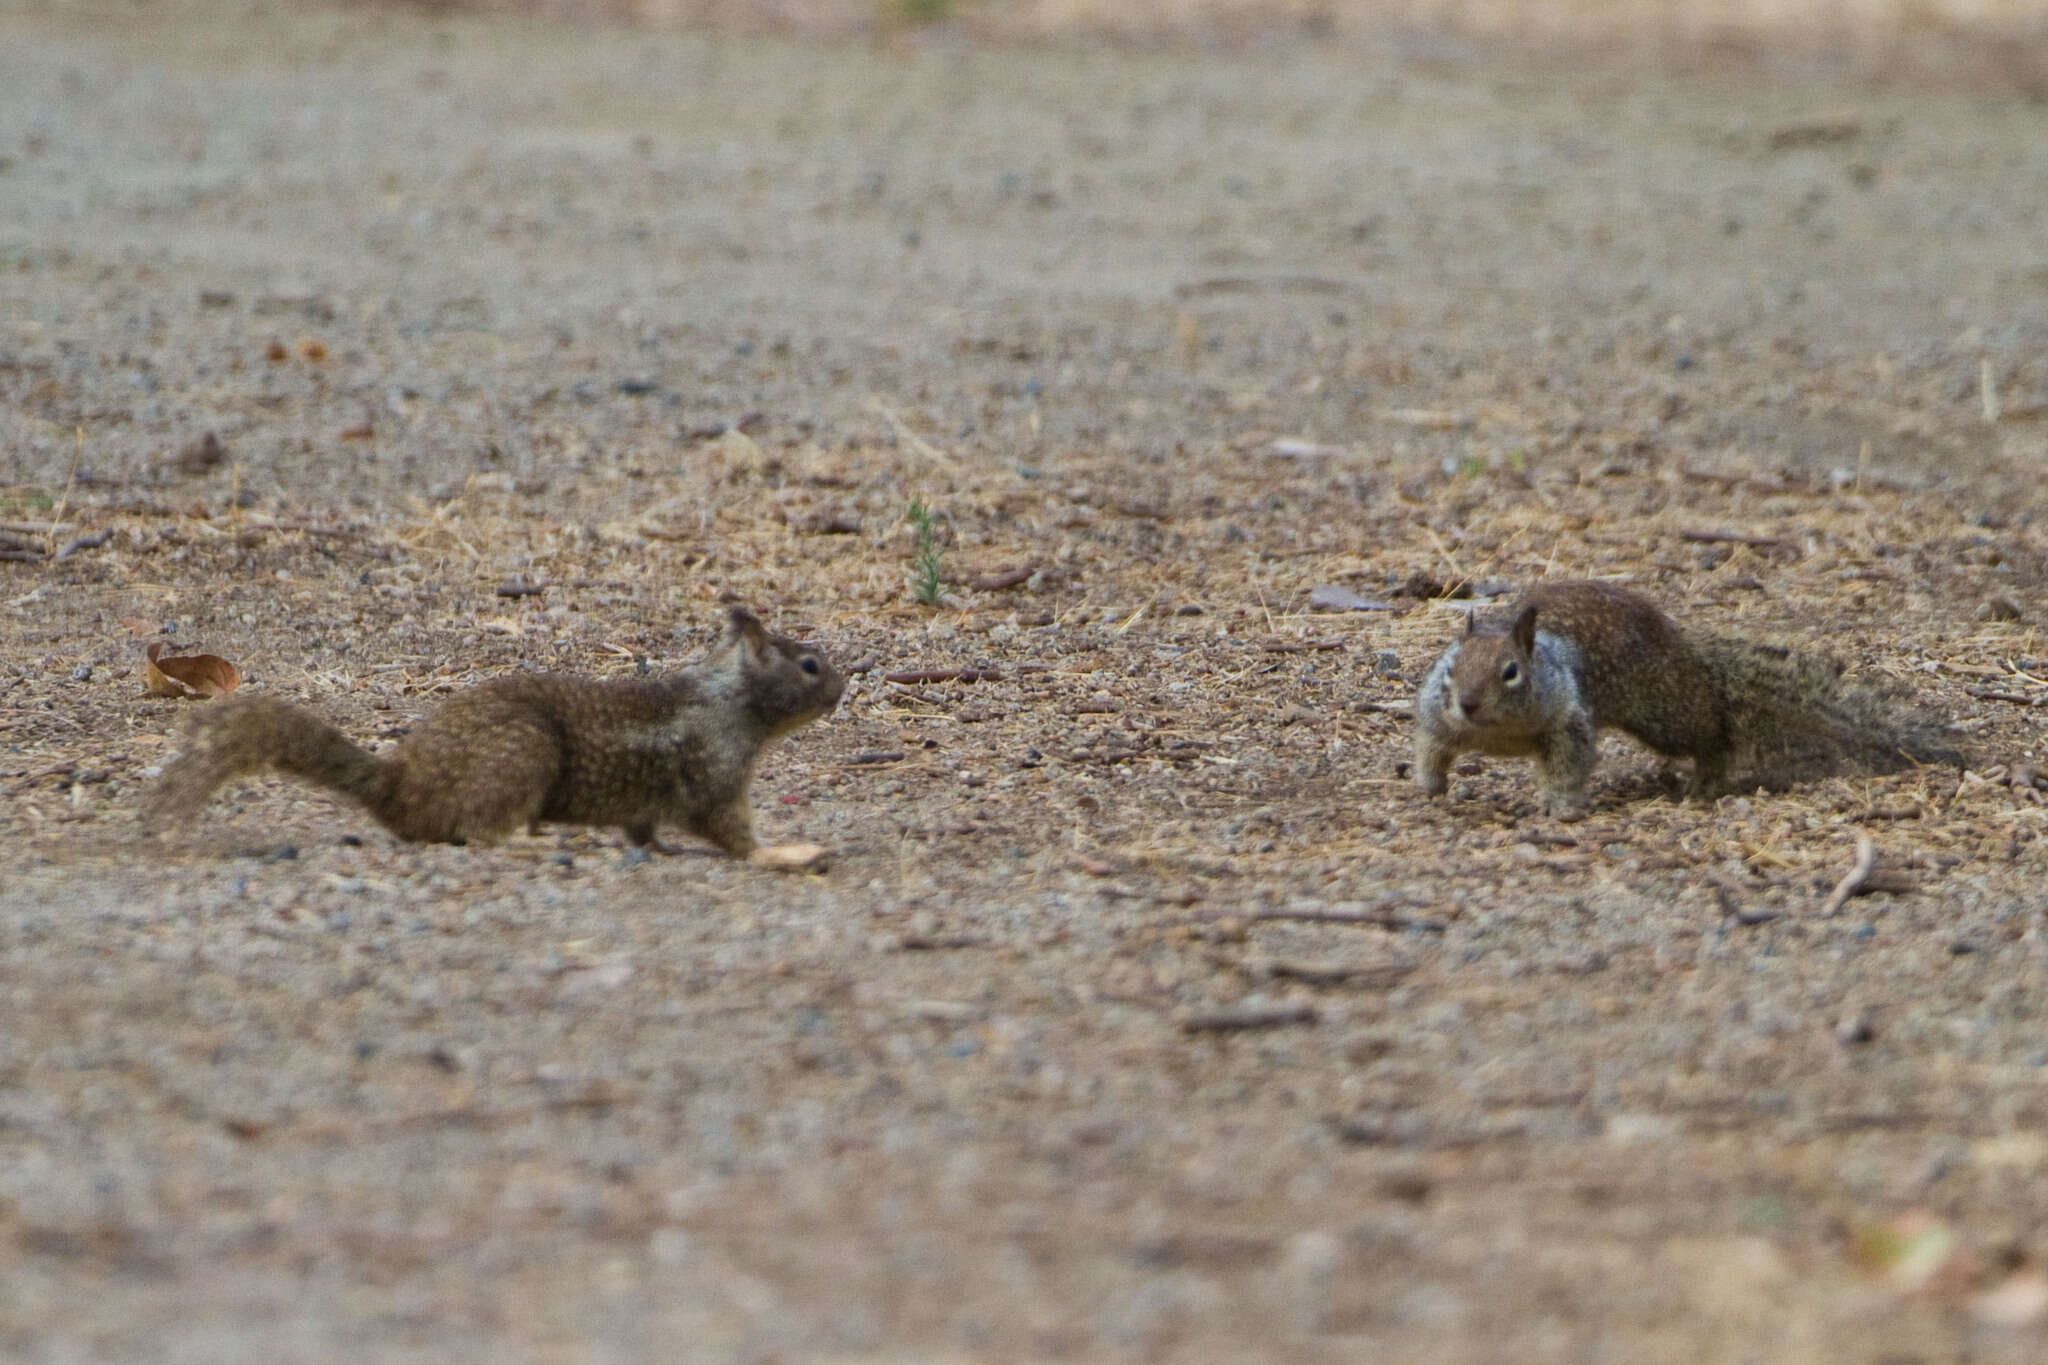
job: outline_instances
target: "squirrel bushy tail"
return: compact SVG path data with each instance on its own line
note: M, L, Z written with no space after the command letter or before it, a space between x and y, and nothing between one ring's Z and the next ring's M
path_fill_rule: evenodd
M270 697L233 697L207 704L190 725L184 751L166 768L146 807L151 819L188 815L198 809L221 785L237 777L270 768L323 786L355 801L383 820L391 807L398 778L397 766L373 755L309 712Z
M1913 704L1910 688L1884 680L1845 677L1843 665L1837 660L1732 637L1697 636L1693 643L1723 702L1730 736L1747 754L1736 766L1754 784L1777 788L1846 771L1895 772L1918 763L1962 767L1966 759L1952 729L1940 718Z

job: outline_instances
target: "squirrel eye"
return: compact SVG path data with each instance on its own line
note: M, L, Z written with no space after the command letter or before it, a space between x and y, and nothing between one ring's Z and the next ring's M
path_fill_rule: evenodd
M1501 677L1504 683L1513 684L1518 680L1520 673L1518 662L1511 660L1504 664L1501 673Z
M806 674L815 675L819 673L820 669L817 657L807 655L801 659L800 666Z

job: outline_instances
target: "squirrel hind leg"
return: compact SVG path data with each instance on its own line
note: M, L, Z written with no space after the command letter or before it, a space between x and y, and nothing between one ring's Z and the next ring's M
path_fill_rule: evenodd
M642 819L623 825L622 832L632 846L645 850L650 853L668 856L680 855L683 850L660 839L658 835L656 822L651 819Z
M1691 799L1706 802L1711 802L1733 791L1730 756L1725 753L1695 755L1693 762L1693 770L1686 794Z
M408 842L463 844L492 844L522 830L538 832L541 802L537 794L479 789L436 791L422 800L403 800L375 813L389 831Z
M440 744L438 735L412 747L402 746L396 758L399 770L389 797L372 808L379 821L396 836L413 842L496 843L522 830L536 830L541 823L548 794L558 780L562 759L553 737L539 727L504 726L490 744L457 748Z
M751 806L744 795L692 822L691 831L706 839L732 857L745 859L759 846L753 830Z

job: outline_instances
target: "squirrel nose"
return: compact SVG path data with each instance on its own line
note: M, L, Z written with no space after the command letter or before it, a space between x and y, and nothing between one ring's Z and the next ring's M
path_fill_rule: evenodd
M1482 706L1482 700L1477 697L1462 697L1459 702L1460 708L1465 717L1469 719L1476 718Z

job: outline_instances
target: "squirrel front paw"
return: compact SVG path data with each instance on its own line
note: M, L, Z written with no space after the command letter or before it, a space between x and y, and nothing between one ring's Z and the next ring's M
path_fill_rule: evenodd
M1448 746L1433 741L1430 736L1424 735L1418 743L1413 762L1413 780L1416 786L1425 796L1436 797L1444 795L1448 785L1448 774L1452 757Z

